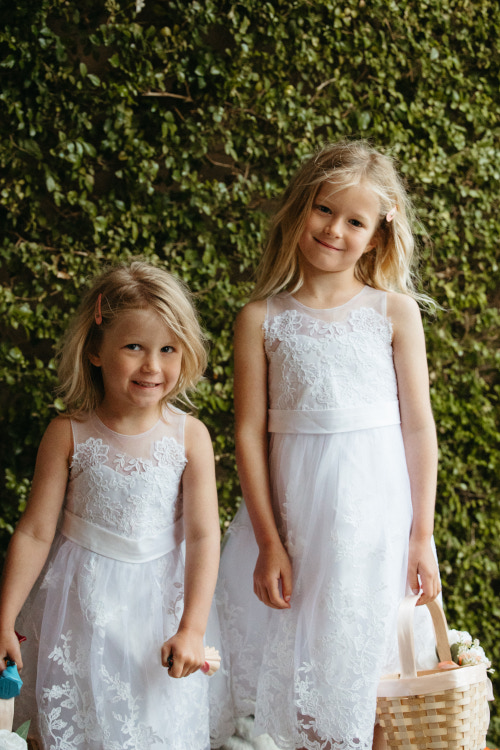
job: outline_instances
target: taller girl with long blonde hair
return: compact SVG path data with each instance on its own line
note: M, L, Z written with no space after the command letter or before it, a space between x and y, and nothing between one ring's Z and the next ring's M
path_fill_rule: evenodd
M420 593L420 604L434 600L441 587L432 539L437 463L436 433L430 404L424 335L417 300L430 301L414 289L413 209L392 160L362 141L328 144L302 167L293 179L274 222L252 300L238 316L235 340L235 390L237 461L245 501L228 532L223 553L217 598L226 632L223 660L230 671L230 691L222 698L212 746L218 747L232 731L234 717L254 714L256 733L268 732L280 748L316 750L368 750L373 744L377 685L382 674L396 667L397 649L395 630L397 607L408 588ZM422 638L433 637L423 608L419 626ZM374 746L383 746L378 731Z

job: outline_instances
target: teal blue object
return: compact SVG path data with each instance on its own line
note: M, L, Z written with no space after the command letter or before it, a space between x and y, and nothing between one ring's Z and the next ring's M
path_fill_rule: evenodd
M18 696L20 692L22 684L23 684L18 672L16 664L12 661L8 661L7 666L1 674L0 677L0 699L9 699Z

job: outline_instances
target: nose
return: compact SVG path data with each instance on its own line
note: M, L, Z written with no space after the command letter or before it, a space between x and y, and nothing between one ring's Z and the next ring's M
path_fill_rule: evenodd
M341 219L330 216L328 221L325 223L324 230L326 234L331 235L335 237L342 237L342 224Z
M153 352L146 354L145 358L142 365L142 369L146 372L151 373L157 373L160 369L159 362L159 358L157 354Z

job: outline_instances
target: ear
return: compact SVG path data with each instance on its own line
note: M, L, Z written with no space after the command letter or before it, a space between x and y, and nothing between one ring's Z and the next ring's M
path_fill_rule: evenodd
M101 362L99 354L95 354L89 353L88 357L91 363L92 364L97 367L101 367Z

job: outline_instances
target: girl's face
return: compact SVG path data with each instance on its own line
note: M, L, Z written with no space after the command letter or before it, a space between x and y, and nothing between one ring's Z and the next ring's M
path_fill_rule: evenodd
M89 357L92 364L101 368L105 395L103 405L124 416L132 411L145 410L152 413L160 411L160 401L172 391L181 375L182 347L179 340L164 323L157 313L150 309L138 309L122 313L110 327L104 330L99 351Z
M374 237L380 221L379 213L380 207L379 198L371 188L363 185L348 188L333 193L333 187L325 182L321 187L306 222L304 230L299 242L304 271L311 270L336 273L353 271L355 265L361 256L375 246Z

